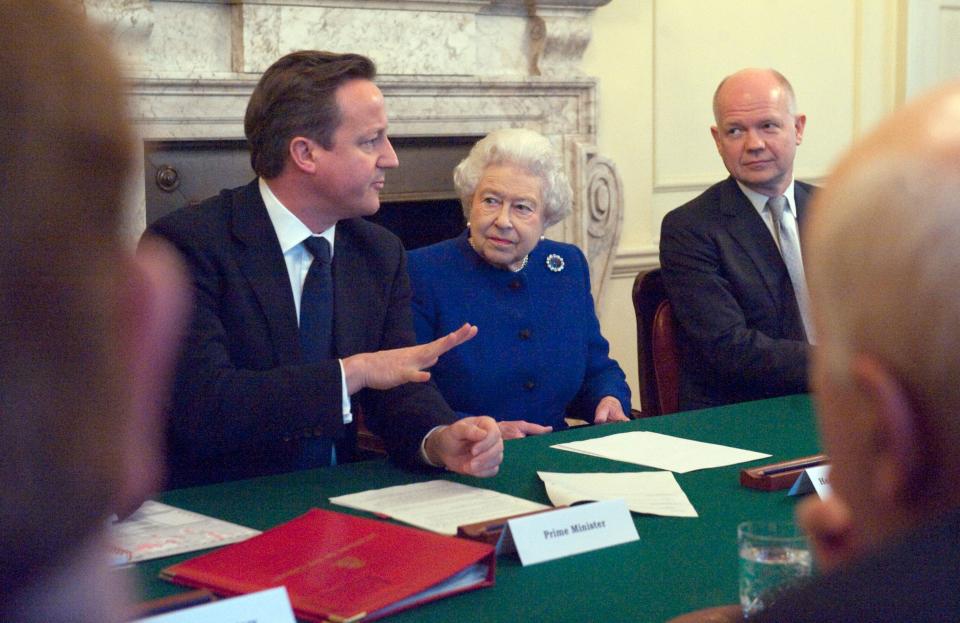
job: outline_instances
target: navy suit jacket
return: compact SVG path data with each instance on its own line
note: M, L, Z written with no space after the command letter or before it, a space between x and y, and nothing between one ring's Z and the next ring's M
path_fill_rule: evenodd
M224 191L194 207L186 207L152 224L147 234L161 236L176 246L190 269L194 287L194 314L177 372L168 437L169 486L174 487L249 477L291 470L299 453L299 438L317 435L337 440L338 458L347 459L355 446L355 429L343 424L340 363L335 359L313 364L302 363L295 303L280 245L255 180L246 186ZM334 287L334 342L337 357L415 344L410 307L410 291L401 241L385 229L357 218L338 222L332 268ZM369 427L383 439L392 456L403 462L415 462L421 440L432 427L454 421L455 416L432 384L406 384L387 391L364 390L351 397L354 410L361 406Z
M680 408L688 410L807 391L807 367L808 345L790 277L768 227L731 176L684 205L668 213L661 226L660 259L664 284L679 326L680 366ZM795 199L799 224L804 220L807 204L814 187L801 182L795 182Z

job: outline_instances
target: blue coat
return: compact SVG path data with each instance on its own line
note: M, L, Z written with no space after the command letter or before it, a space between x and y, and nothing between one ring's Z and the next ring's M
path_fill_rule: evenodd
M530 254L528 265L519 273L498 269L485 262L469 245L466 232L459 237L407 253L413 296L414 321L418 342L425 343L448 333L468 322L478 326L478 336L442 356L430 373L449 404L460 416L489 415L498 420L523 420L565 429L564 415L592 422L597 403L607 394L618 398L626 414L630 413L630 392L620 366L608 356L609 346L601 334L590 291L588 266L582 252L573 245L546 240L540 242ZM563 259L564 268L556 273L548 269L547 257L553 255Z

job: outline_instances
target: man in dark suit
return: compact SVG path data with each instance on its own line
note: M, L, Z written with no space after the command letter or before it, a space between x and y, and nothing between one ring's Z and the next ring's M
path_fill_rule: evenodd
M481 477L496 474L502 455L502 442L495 422L486 416L458 421L423 371L445 352L473 336L477 329L468 325L428 345L414 346L404 250L396 236L358 217L377 212L385 170L399 165L388 137L384 98L373 82L375 66L360 55L304 51L285 55L266 71L251 96L244 122L257 180L160 219L148 232L171 241L185 257L195 285L195 313L177 378L169 440L170 486L185 486L320 466L350 459L355 445L358 406L395 459L408 464L427 464Z
M810 284L818 341L810 362L821 440L831 459L831 497L806 499L796 513L813 546L820 577L775 598L771 606L752 619L779 623L832 621L840 623L902 621L921 623L960 620L960 433L960 322L960 297L956 288L960 273L960 83L953 83L910 103L880 125L843 158L813 202L806 229ZM673 623L744 621L739 607L729 606L685 615Z
M807 391L806 374L808 347L812 337L798 231L813 187L793 179L793 161L805 127L805 116L797 113L794 93L787 79L773 70L745 69L723 79L714 95L715 126L710 129L730 178L711 187L692 201L668 213L661 226L660 257L665 287L680 329L680 408L694 409Z

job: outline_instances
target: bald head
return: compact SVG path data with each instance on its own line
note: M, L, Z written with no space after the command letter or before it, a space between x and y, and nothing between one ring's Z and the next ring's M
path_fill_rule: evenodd
M715 120L719 124L721 117L721 101L742 94L746 88L747 97L751 97L751 93L762 91L769 93L775 90L778 97L783 96L786 102L788 113L796 115L796 98L792 86L785 76L775 69L755 68L745 68L726 77L720 82L715 91L713 99L713 112Z
M812 370L821 434L834 463L831 478L835 489L863 524L862 532L876 541L898 530L908 529L920 518L960 504L954 484L960 470L960 300L960 82L912 102L877 127L844 156L813 203L806 224L804 252L818 338Z
M960 84L955 84L914 101L883 122L843 157L812 205L807 232L809 278L824 330L835 335L845 349L882 351L886 358L904 368L904 374L928 374L911 381L918 392L935 387L946 376L944 366L955 366L960 374L960 261ZM946 393L946 386L928 401L944 409L960 409L960 389ZM943 357L934 354L940 347L955 340L958 348L944 349Z
M714 97L714 112L717 124L710 129L724 165L733 178L745 186L770 197L782 195L793 180L793 168L797 145L801 144L806 117L797 114L792 88L782 75L771 69L745 69L725 78L718 87Z

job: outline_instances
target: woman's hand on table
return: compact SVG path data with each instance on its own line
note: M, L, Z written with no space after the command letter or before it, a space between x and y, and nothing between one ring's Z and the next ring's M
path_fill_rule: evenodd
M552 432L553 428L550 426L544 426L522 420L514 421L499 421L498 425L503 439L511 439L522 438L531 435L538 435Z
M595 410L594 424L600 424L616 422L624 422L630 420L624 412L621 404L619 400L612 396L606 396L600 400Z

